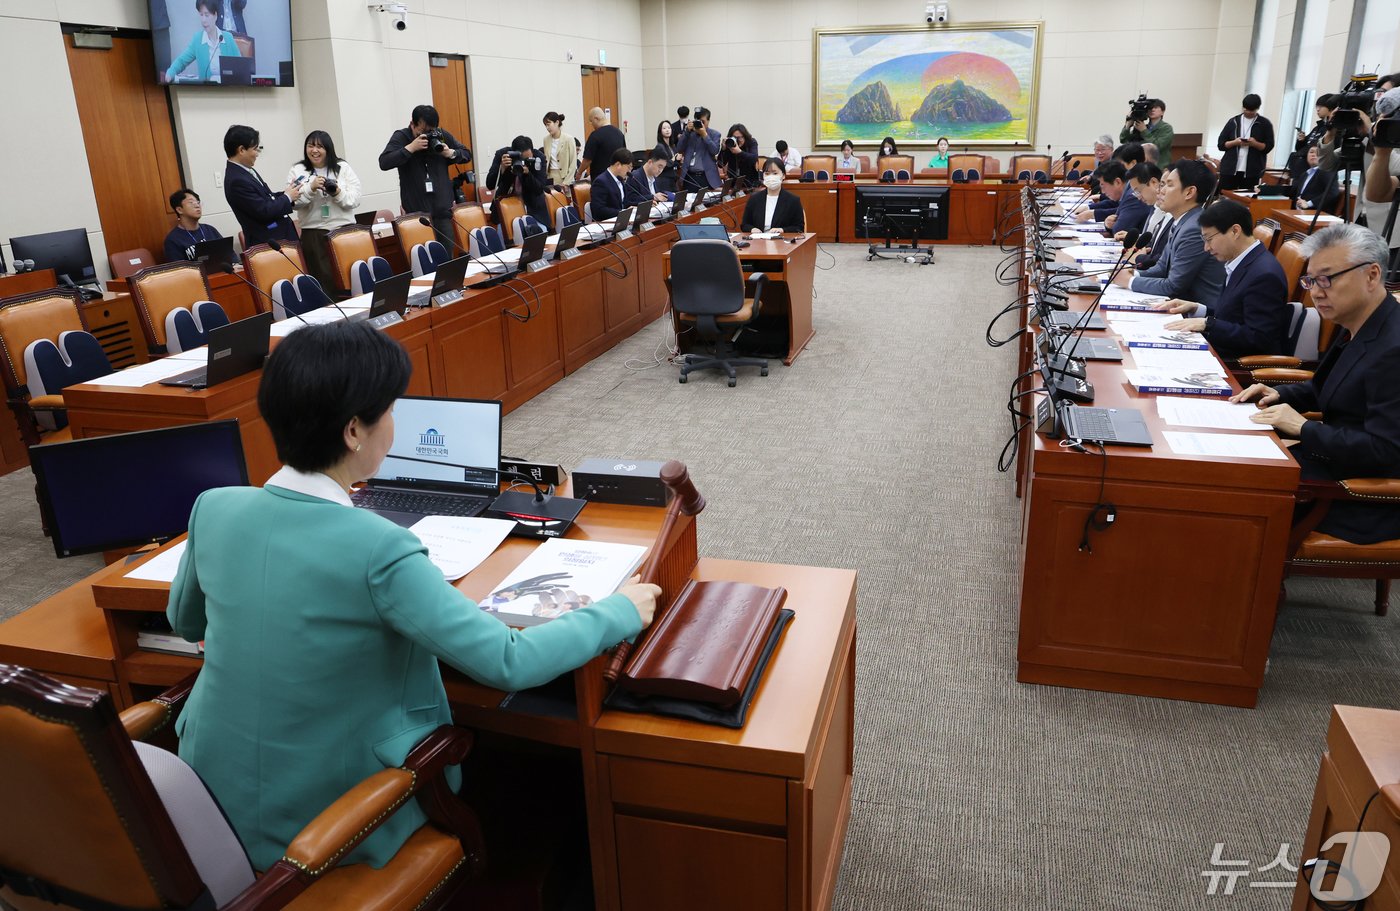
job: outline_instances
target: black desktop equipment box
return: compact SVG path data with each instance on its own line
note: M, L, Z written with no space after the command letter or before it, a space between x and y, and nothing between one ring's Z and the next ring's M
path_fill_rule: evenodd
M628 505L665 507L669 500L669 490L659 477L663 462L623 459L591 458L577 465L572 475L574 497L590 501Z

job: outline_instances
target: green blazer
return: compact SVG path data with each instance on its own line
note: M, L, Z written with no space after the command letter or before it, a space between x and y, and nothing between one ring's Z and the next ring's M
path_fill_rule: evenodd
M196 31L187 47L172 63L166 72L167 81L171 81L192 62L196 62L196 69L201 81L208 81L210 77L210 59L208 45L205 43L203 29ZM242 53L231 33L221 30L220 56L241 57Z
M200 495L191 513L188 544L172 586L167 615L175 631L189 641L205 640L204 667L176 724L180 756L194 768L217 798L258 871L273 865L303 826L357 782L385 768L400 766L416 742L452 718L439 669L439 658L487 686L510 691L536 686L581 665L642 628L631 600L620 593L526 631L513 630L446 583L414 534L369 511L270 486L215 489ZM416 801L406 803L342 862L382 867L426 818Z

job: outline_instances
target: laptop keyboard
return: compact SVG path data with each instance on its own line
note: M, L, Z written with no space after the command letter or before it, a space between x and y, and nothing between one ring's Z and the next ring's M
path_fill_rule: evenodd
M458 494L445 494L366 488L353 493L352 498L355 507L429 515L463 516L472 517L484 512L491 502L489 498Z
M1117 434L1107 409L1095 408L1076 408L1068 410L1073 414L1073 426L1070 435L1083 440L1100 440L1109 442L1117 440Z

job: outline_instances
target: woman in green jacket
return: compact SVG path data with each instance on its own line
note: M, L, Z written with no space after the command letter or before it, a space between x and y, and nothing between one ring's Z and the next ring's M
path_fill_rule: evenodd
M195 63L195 72L199 82L219 82L221 73L218 63L220 57L242 57L241 52L231 33L219 29L218 21L223 9L222 0L197 0L195 6L202 27L192 37L189 44L162 75L165 82L172 82L191 63Z
M509 691L538 686L586 662L650 623L659 589L653 585L627 584L617 593L525 631L512 629L448 584L415 534L368 510L351 507L348 486L376 473L394 438L393 403L405 392L412 366L401 345L362 322L306 326L282 340L264 366L258 404L284 466L262 486L207 490L192 508L187 546L171 589L167 616L178 635L205 643L204 665L177 725L180 755L201 777L221 805L258 871L275 863L301 828L348 789L379 770L400 766L417 741L452 719L438 664L441 660L487 686ZM427 817L410 801L342 861L382 867Z

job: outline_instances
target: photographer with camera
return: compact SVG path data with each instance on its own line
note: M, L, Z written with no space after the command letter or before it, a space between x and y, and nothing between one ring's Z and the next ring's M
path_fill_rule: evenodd
M1262 103L1259 94L1248 94L1242 101L1242 114L1227 121L1218 138L1218 148L1224 153L1219 164L1220 189L1247 189L1257 185L1267 164L1267 155L1275 146L1274 128L1270 121L1258 113Z
M405 212L427 212L441 236L453 237L451 210L455 200L453 184L448 165L465 165L472 161L472 153L449 133L440 129L438 112L430 105L419 105L413 109L409 126L394 133L379 157L379 167L385 171L398 169L401 203Z
M1159 163L1171 161L1171 148L1174 137L1174 131L1171 125L1164 121L1165 104L1161 99L1147 98L1144 94L1140 94L1137 99L1130 101L1131 108L1119 137L1120 143L1135 141L1155 144L1159 149Z
M360 180L348 163L337 156L332 138L325 131L313 130L306 138L304 145L304 158L293 165L288 173L288 183L299 183L303 192L294 203L301 229L300 242L307 270L329 295L336 290L335 271L327 240L329 232L340 227L355 224L355 211L361 196Z
M736 123L728 131L729 135L723 140L718 162L724 177L741 179L745 184L757 184L759 180L759 171L760 163L757 142L742 123Z
M529 137L521 135L514 138L510 146L497 150L487 177L487 185L493 188L495 201L510 197L518 197L523 201L526 213L548 229L550 222L545 192L549 182L545 171L547 160L541 151L533 148ZM500 206L492 205L491 222L500 225Z
M1386 229L1393 208L1392 203L1400 189L1400 88L1390 88L1375 103L1376 118L1369 137L1369 144L1374 152L1366 171L1364 196L1360 204L1367 218L1367 227L1386 241L1391 248L1400 247L1392 223L1387 236Z
M717 163L721 145L721 133L708 127L711 113L707 108L697 107L694 113L695 119L689 123L677 142L677 150L681 156L679 175L681 189L694 192L706 189L719 189L722 184Z

